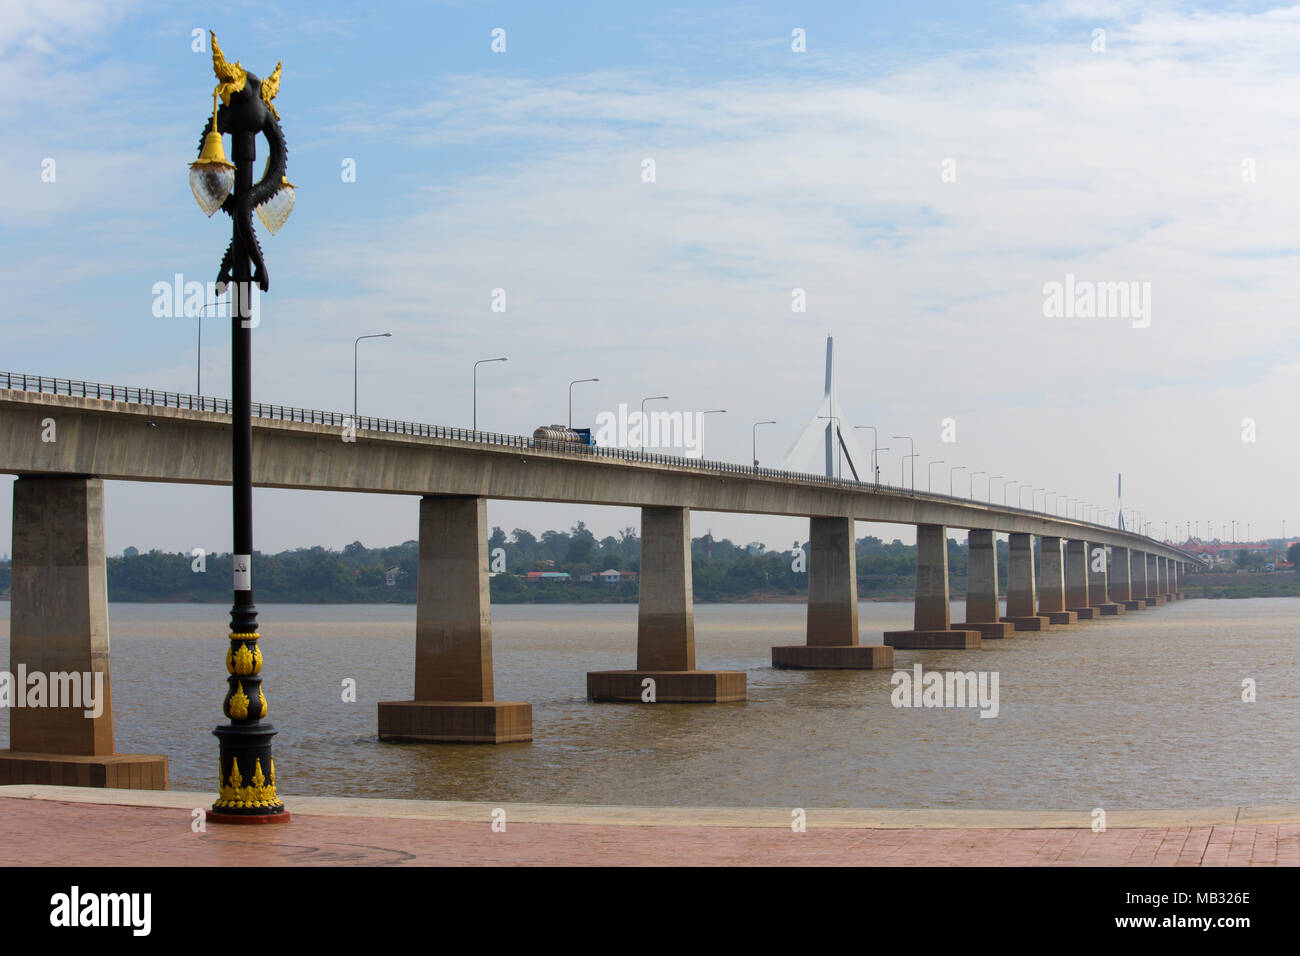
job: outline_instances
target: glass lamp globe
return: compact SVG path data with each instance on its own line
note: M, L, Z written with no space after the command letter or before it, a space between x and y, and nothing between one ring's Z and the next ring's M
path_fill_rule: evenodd
M294 186L283 176L280 189L269 199L257 207L256 211L260 219L271 234L277 233L289 216L294 206L296 198Z
M190 165L190 184L196 200L207 216L211 217L221 206L234 187L235 175L235 166L226 160L220 134L214 130L207 134L199 159Z

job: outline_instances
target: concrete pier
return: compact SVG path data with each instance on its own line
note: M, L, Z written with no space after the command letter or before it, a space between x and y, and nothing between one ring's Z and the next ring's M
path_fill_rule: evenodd
M810 549L806 638L806 645L778 646L771 648L772 667L802 669L871 669L893 667L893 647L859 644L858 607L854 520L847 517L811 517L810 522Z
M1089 603L1090 587L1088 564L1090 556L1088 542L1082 540L1072 539L1066 542L1065 580L1067 609L1075 612L1079 620L1090 620L1100 616L1100 612Z
M966 620L957 625L958 629L979 631L983 639L1001 639L1011 636L1015 629L1014 624L1008 623L1000 616L998 588L998 567L995 537L993 531L985 529L970 529L968 537Z
M419 508L419 572L418 576L414 700L380 702L377 709L380 740L450 743L506 743L532 740L532 711L529 702L495 701L488 574L486 500L481 497L422 496Z
M917 649L962 649L980 647L981 635L977 630L952 629L950 619L947 542L946 529L943 525L917 525L917 542L916 595L914 615L915 628L908 631L884 632L884 643L894 648Z
M1062 538L1053 536L1040 537L1040 571L1038 585L1038 615L1046 617L1052 625L1074 624L1078 621L1077 612L1066 610L1066 600Z
M659 703L705 703L743 701L746 697L746 674L742 671L697 671L695 661L691 547L689 509L672 507L647 507L642 509L638 623L637 664L635 670L597 671L587 673L587 698L597 701ZM851 610L856 624L856 602Z
M1147 593L1146 558L1145 552L1132 549L1129 553L1129 565L1131 577L1131 589L1130 600L1126 605L1128 610L1144 609L1147 605L1146 601Z
M1098 613L1104 616L1114 616L1124 612L1124 608L1110 600L1109 594L1107 558L1104 545L1093 542L1088 542L1088 583L1089 605L1097 609Z
M23 477L14 482L10 651L9 674L27 676L12 692L24 700L9 702L10 749L0 752L0 785L33 784L164 790L168 787L168 761L164 755L115 754L110 670L102 480L88 477ZM33 696L35 675L42 675L44 688L38 703Z
M1032 535L1025 533L1010 533L1009 538L1009 565L1007 599L1007 614L1001 619L1013 625L1017 631L1041 631L1051 622L1048 616L1037 613L1036 586Z
M1158 556L1153 554L1146 554L1146 576L1147 592L1143 602L1148 606L1153 606L1162 603L1159 594L1159 581Z

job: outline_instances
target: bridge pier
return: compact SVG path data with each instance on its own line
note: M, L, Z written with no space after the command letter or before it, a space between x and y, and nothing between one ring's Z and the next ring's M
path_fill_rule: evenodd
M1109 599L1107 560L1105 546L1094 542L1088 542L1088 578L1089 604L1104 616L1116 616L1124 611L1123 607Z
M488 569L486 499L473 496L422 496L419 508L419 549L414 700L378 703L379 740L446 743L506 743L532 740L532 712L530 702L495 701Z
M110 673L102 479L87 477L22 477L14 482L9 693L4 705L9 709L10 749L0 752L0 785L35 784L161 790L168 788L168 763L166 755L115 754Z
M1067 609L1076 613L1078 620L1091 620L1100 616L1100 612L1090 604L1090 585L1088 569L1089 555L1088 542L1076 539L1071 539L1066 542L1065 576Z
M742 671L697 671L695 659L691 549L689 509L678 507L642 507L637 660L636 670L592 671L587 674L587 697L595 701L680 703L745 701L746 697L746 674Z
M971 529L968 534L968 549L966 621L957 625L958 629L977 630L984 639L1001 639L1011 636L1016 626L1001 618L999 610L997 552L994 531L986 529Z
M1040 568L1038 598L1038 615L1046 617L1052 625L1075 624L1078 619L1077 613L1066 609L1066 598L1062 538L1054 536L1040 537Z
M1178 579L1180 566L1180 562L1170 562L1170 571L1171 593L1174 600L1181 600L1185 597L1179 590Z
M1149 607L1161 603L1159 593L1158 557L1148 552L1145 557L1146 596L1144 598L1145 605Z
M853 518L813 516L810 520L810 548L806 645L772 647L772 666L776 668L807 669L871 669L893 667L893 648L882 645L859 644L858 600L856 584L855 524Z
M1157 559L1158 587L1158 593L1161 603L1167 603L1171 601L1169 583L1169 562L1167 558L1160 555Z
M1146 556L1145 552L1134 549L1130 551L1129 564L1131 576L1131 600L1129 609L1144 609L1147 605L1146 598L1148 593L1147 589Z
M1026 533L1010 533L1009 538L1009 565L1007 603L1007 613L1003 620L1012 623L1017 631L1041 631L1051 622L1049 616L1036 613L1036 586L1032 535ZM1059 541L1056 552L1059 560Z
M915 649L963 649L980 647L981 633L976 630L951 628L950 616L947 543L946 528L940 525L917 525L917 548L916 593L913 630L884 632L884 643L894 648Z
M1110 598L1126 611L1139 609L1142 605L1133 598L1131 555L1128 548L1113 545L1111 549L1108 588Z

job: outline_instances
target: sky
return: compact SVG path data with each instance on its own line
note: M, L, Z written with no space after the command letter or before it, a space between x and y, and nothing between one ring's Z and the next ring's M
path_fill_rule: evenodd
M393 337L361 342L357 384L361 414L469 426L475 360L508 356L479 370L478 427L517 435L566 418L569 381L599 377L574 389L576 425L660 394L664 411L727 410L705 420L706 457L749 463L755 421L759 460L776 467L820 405L826 336L836 338L838 403L854 424L878 429L882 477L897 484L908 435L917 452L915 486L1060 509L1063 495L1114 511L1116 475L1157 536L1248 525L1255 537L1300 531L1296 501L1300 277L1300 5L1101 2L639 5L590 3L177 3L82 0L7 0L0 8L0 182L0 370L194 392L199 368L196 318L155 316L157 282L212 281L230 235L228 217L203 218L186 181L215 86L204 29L214 29L226 55L264 78L283 60L279 109L298 201L277 236L258 226L271 280L254 337L254 400L336 411L352 407L354 338L388 330ZM254 498L258 550L395 544L416 536L417 498L259 490ZM105 490L108 549L229 550L228 489L113 482ZM539 532L584 521L599 537L640 523L636 510L490 501L490 524ZM804 519L697 513L692 531L783 548L808 537ZM1050 308L1052 285L1135 291L1121 315ZM229 345L220 319L202 323L202 392L229 394ZM8 477L0 488L0 552L12 534ZM859 533L912 541L909 527L859 525Z

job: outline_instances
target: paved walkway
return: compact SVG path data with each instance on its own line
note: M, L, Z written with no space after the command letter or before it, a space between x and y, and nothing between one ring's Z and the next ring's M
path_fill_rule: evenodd
M1092 832L1090 814L950 811L807 810L807 832L792 832L790 809L644 808L505 805L505 832L494 832L492 804L298 797L286 798L294 817L288 825L244 827L209 824L204 832L194 832L192 810L210 805L210 794L26 786L0 788L0 865L203 866L246 865L252 848L260 865L1015 865L1127 865L1131 866L1300 865L1300 808L1239 808L1111 813L1106 832Z

